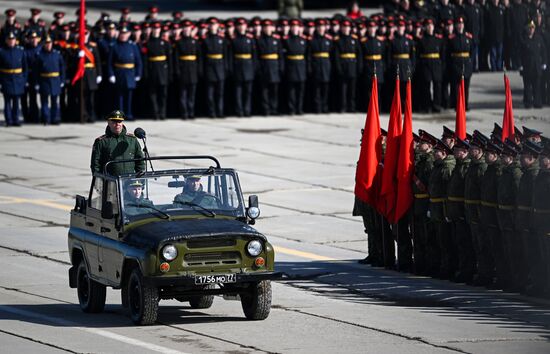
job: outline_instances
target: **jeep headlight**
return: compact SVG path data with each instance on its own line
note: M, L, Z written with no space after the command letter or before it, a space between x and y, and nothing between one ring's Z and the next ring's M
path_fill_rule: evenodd
M170 261L174 260L177 257L178 253L176 247L173 245L167 245L162 248L162 255L165 260Z
M247 252L248 252L250 256L256 257L257 256L261 253L263 249L262 244L260 241L256 240L251 240L247 245Z

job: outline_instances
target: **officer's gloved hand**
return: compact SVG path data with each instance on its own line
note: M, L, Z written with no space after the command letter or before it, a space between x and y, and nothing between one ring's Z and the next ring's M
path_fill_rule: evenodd
M431 218L431 214L430 210L428 210L426 216L427 214L427 218Z
M141 76L136 76L135 79L138 83L141 79Z
M80 50L78 53L78 57L80 58L84 57L85 53L83 50Z
M63 83L61 83L60 86L62 88L66 85Z
M39 85L35 85L34 88L37 92L39 89Z
M102 77L101 76L97 76L96 81L97 84L100 84L102 81Z
M116 82L116 79L114 75L109 77L109 82L113 84Z
M519 70L520 76L523 76L523 66L520 66Z
M25 87L29 87L29 83L27 83L29 82L25 83Z
M451 219L447 217L445 217L445 221L448 223L452 222L451 221Z
M542 65L542 70L545 71L547 67L547 65L545 64Z

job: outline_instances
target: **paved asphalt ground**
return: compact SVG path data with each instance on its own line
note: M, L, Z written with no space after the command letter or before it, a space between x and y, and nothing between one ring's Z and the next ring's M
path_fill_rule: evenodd
M263 215L255 226L267 235L276 247L277 268L290 276L290 280L275 283L271 316L263 322L245 321L239 303L217 297L212 308L205 310L191 310L187 305L172 301L162 301L158 324L148 327L133 327L120 304L120 292L109 290L105 314L89 315L80 311L75 290L68 287L67 228L75 194L86 194L90 181L89 161L91 143L104 131L104 122L88 125L68 124L55 127L28 125L22 128L0 128L0 313L0 353L19 353L177 353L257 353L546 353L550 352L550 301L523 296L358 265L356 261L365 256L366 240L360 219L352 217L354 175L364 114L333 114L296 117L206 119L127 122L130 132L139 125L147 131L151 155L210 154L218 157L223 165L238 169L245 195L258 194ZM468 114L468 130L479 129L489 133L494 122L501 122L504 103L502 74L477 74L472 81L471 110ZM517 73L510 73L515 100L516 124L540 129L550 135L550 109L521 110L521 81ZM414 130L421 128L440 136L442 124L454 127L454 112L449 111L439 115L414 115ZM385 114L380 125L387 126L388 118Z

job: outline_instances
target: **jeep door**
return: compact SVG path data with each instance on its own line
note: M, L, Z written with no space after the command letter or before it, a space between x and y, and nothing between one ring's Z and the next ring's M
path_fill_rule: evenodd
M85 228L86 232L83 238L83 243L85 255L89 270L93 277L102 277L101 270L98 261L98 252L99 238L101 234L101 210L103 202L103 178L99 177L93 177L92 183L88 200L88 205L85 217Z

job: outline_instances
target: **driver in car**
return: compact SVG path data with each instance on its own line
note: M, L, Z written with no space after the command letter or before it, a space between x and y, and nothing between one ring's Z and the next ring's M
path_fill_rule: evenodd
M148 199L144 198L143 191L143 183L139 180L134 180L127 184L125 194L125 199L126 212L133 214L137 214L141 213L138 209L143 207L154 206L153 202Z
M208 209L219 208L218 199L213 195L204 191L201 182L201 175L194 175L186 177L182 193L175 196L174 201L177 204L195 204Z

